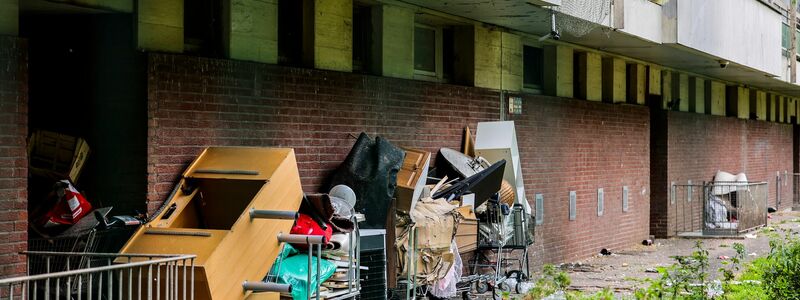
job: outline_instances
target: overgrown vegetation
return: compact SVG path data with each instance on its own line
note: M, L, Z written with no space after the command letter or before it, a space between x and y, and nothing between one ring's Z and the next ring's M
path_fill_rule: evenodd
M593 294L587 294L567 290L571 282L568 274L550 265L545 266L543 274L526 296L526 299L542 299L556 293L569 300L589 300L624 299L649 300L663 299L680 300L720 299L733 300L770 299L800 299L800 239L795 231L782 229L780 233L771 235L769 255L757 259L747 264L743 264L747 252L743 244L735 243L731 246L735 252L734 256L723 262L723 266L719 269L719 278L712 280L709 274L709 252L703 246L702 242L698 241L691 255L685 256L674 256L675 262L672 266L657 268L660 276L655 279L638 280L642 286L636 288L633 294L625 297L615 296L613 291L607 289Z

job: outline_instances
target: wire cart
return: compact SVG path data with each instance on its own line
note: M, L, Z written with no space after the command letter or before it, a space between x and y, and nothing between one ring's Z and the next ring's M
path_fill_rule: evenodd
M508 279L515 278L517 283L526 281L530 273L528 255L528 240L527 235L529 222L522 205L516 204L511 208L493 200L487 203L487 210L478 216L478 245L474 256L468 263L472 275L481 275L480 270L485 269L491 269L494 277L485 281L478 277L475 285L477 293L483 293L490 289L494 290L498 288L502 290L509 291L513 288L504 282ZM523 253L521 258L515 258L513 254L518 251Z

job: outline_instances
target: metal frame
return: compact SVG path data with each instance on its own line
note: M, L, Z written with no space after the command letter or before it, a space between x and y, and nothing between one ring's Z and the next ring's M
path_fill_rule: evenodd
M704 182L700 184L672 184L670 191L670 206L674 216L674 231L676 235L694 236L698 235L717 236L734 236L754 230L767 224L767 210L769 195L769 184L765 182ZM716 210L723 210L725 215L721 217L729 221L721 222L710 218L717 218L721 212ZM715 224L716 228L708 225ZM780 187L775 191L780 192Z
M134 299L134 293L141 299L161 299L162 294L166 300L179 299L194 299L194 265L195 255L135 254L59 252L29 251L20 253L30 258L37 257L45 257L47 274L30 275L0 280L0 297L10 299L60 299L64 298L83 299L91 299L105 297L105 299ZM51 259L58 258L65 258L67 262L76 259L87 259L90 263L84 268L69 270L70 263L66 263L67 269L54 272L51 268ZM91 260L105 261L102 265L91 266ZM187 273L192 275L187 280ZM157 272L154 278L153 269ZM160 276L164 269L164 277Z

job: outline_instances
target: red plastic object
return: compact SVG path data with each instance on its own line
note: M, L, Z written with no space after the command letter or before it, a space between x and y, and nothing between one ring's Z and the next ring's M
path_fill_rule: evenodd
M305 214L299 214L299 215L295 223L290 232L292 234L323 236L325 243L329 242L331 238L332 234L332 228L329 224L326 229L322 229L320 225L309 216ZM305 245L298 245L292 244L297 248L305 249L308 247Z
M47 212L43 218L39 220L39 225L45 228L49 228L64 225L73 225L76 223L87 214L92 211L92 206L85 198L68 180L62 180L63 187L63 195L53 207Z

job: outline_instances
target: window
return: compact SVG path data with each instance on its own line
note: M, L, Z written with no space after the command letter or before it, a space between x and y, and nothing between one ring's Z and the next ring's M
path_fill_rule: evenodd
M414 38L414 67L417 74L436 77L437 73L436 63L437 65L437 37L437 29L432 27L423 25L418 25L415 27Z
M543 50L540 48L525 45L527 46L523 46L523 82L524 88L539 91L541 91L543 84Z
M184 5L184 52L194 54L206 56L218 57L222 56L222 40L221 38L222 26L220 18L222 8L220 0L195 0L191 1L186 1Z
M789 48L790 42L790 30L788 24L784 23L782 23L782 40L781 42L784 55L784 56L788 56L787 53L787 49Z
M372 53L371 49L372 41L371 7L363 6L354 4L353 9L353 72L369 72L371 68Z

